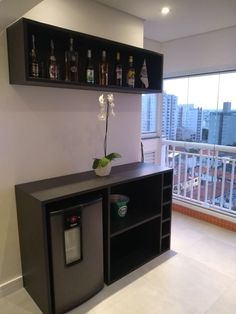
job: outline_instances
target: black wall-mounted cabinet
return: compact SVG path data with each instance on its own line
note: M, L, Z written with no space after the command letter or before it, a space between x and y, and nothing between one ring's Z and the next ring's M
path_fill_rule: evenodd
M122 92L133 93L155 93L162 92L163 70L163 55L158 53L97 37L77 32L30 20L24 18L10 26L7 30L9 64L10 84L46 86L68 88ZM71 37L74 39L74 45L79 54L78 81L74 82L65 81L65 51L69 49L69 41ZM56 80L47 79L47 63L50 52L50 40L53 39L55 44L55 54L60 67L60 78ZM42 74L37 78L31 77L29 71L29 57L32 46L32 35L35 35L36 47L39 57L39 65L42 66ZM109 81L108 86L102 86L98 84L98 64L101 62L102 50L106 50L109 67ZM86 76L87 54L88 49L92 49L92 55L95 71L95 84L90 84L86 83ZM135 88L127 87L125 83L128 66L128 60L130 55L134 57L135 77ZM120 52L121 62L123 69L123 85L120 87L115 85L115 60L117 52ZM149 83L149 88L143 88L140 79L140 73L145 58Z
M53 276L53 263L50 242L50 217L52 212L74 207L87 202L97 196L102 197L103 217L103 227L104 283L110 284L159 255L170 249L171 227L172 169L151 164L133 163L112 168L111 174L107 177L96 177L93 171L86 172L17 185L16 190L16 198L21 255L24 286L34 300L45 314L58 314L55 309L55 290ZM114 213L114 209L111 205L111 194L122 194L129 197L127 214L123 217L117 217ZM79 273L73 278L76 282L83 279ZM91 225L90 233L94 230Z

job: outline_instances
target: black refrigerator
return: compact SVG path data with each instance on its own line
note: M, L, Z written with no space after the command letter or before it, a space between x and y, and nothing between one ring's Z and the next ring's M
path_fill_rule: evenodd
M102 213L102 198L96 198L80 204L61 210L50 211L50 217L49 227L50 233L50 241L52 268L52 294L53 296L52 305L55 314L61 314L77 306L91 297L104 287L103 263L103 236Z

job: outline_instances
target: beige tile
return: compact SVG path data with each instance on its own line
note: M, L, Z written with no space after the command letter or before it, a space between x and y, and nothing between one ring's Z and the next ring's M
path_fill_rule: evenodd
M234 282L223 294L209 309L210 310L206 311L206 314L235 314L236 312L236 282Z
M171 302L174 300L175 304L187 309L185 313L202 313L209 308L209 306L213 304L222 293L226 289L232 284L233 280L226 276L208 267L207 266L181 254L180 253L159 267L146 274L146 278L155 291L163 298L163 297Z
M25 289L21 289L5 297L0 299L0 313L3 314L42 314L42 313L28 294Z
M210 235L204 237L198 241L194 243L194 245L183 253L185 255L190 257L196 261L198 261L209 267L230 277L236 280L236 251L235 246L233 246L224 241L218 240L214 238Z

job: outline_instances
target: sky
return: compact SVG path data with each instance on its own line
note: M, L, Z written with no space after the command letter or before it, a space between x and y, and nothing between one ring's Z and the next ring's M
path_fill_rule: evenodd
M194 104L194 108L201 107L207 110L221 110L223 107L223 102L231 102L231 109L236 110L236 72L227 72L229 73L213 74L198 76L192 76L189 78L181 78L164 80L164 91L168 94L173 94L178 96L178 104Z

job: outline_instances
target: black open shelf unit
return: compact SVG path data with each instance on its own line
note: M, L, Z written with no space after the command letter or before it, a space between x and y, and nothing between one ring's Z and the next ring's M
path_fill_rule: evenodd
M23 18L7 28L8 51L9 63L10 83L14 84L40 86L47 86L63 88L112 91L126 93L153 93L162 92L163 70L163 55L155 52L94 36L54 26ZM74 82L65 81L65 52L69 47L69 40L72 36L74 40L74 45L79 57L78 76L78 81ZM36 47L38 52L40 64L43 68L41 77L35 78L30 76L29 69L29 56L32 44L32 35L35 35ZM50 51L50 40L53 39L55 44L55 54L60 67L60 76L58 80L49 79L45 73L47 73L47 62ZM109 79L108 86L102 86L98 84L98 66L101 61L102 50L106 50L109 67ZM95 72L95 84L90 84L86 83L86 77L87 53L88 49L91 49ZM135 77L135 88L126 87L126 75L128 67L128 60L130 55L134 57ZM117 52L120 52L121 62L123 69L123 83L120 87L115 85L115 60ZM149 83L149 88L143 88L140 79L140 73L145 58Z

